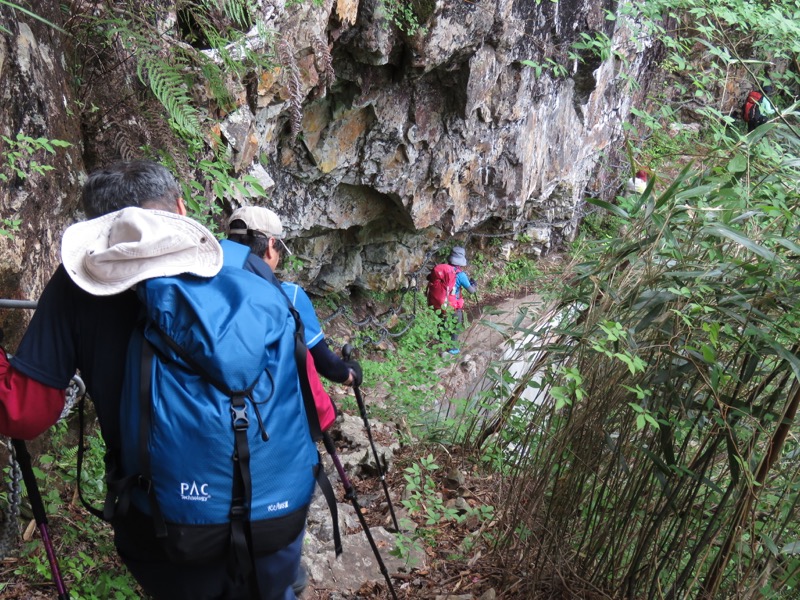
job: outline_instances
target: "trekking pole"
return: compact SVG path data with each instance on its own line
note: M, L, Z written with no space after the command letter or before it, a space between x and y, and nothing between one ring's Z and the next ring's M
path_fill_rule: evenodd
M373 440L364 402L358 385L353 384L353 388L357 403L367 434L368 438L378 471L380 480L384 490L395 531L400 531L398 523L390 496L384 472ZM342 350L342 354L345 360L350 360L353 349L350 344L345 344Z
M24 441L19 439L11 439L12 445L18 463L31 505L32 511L43 542L58 595L58 600L69 600L69 595L61 576L52 543L49 534L45 509L31 463L31 458Z
M357 499L356 492L345 472L337 453L332 439L328 433L323 433L323 441L326 449L334 464L344 488L345 492L345 498L351 501L362 528L367 538L379 565L380 570L384 577L392 597L394 600L398 600L388 571L375 542Z

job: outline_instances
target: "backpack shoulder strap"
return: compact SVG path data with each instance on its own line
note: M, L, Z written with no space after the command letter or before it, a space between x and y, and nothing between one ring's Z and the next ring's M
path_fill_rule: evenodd
M295 357L304 405L307 419L312 438L315 442L322 438L322 432L316 414L316 407L308 378L306 361L308 349L305 344L304 330L301 318L278 280L267 264L261 259L250 253L248 247L226 240L222 244L225 264L242 268L270 282L280 291L295 322ZM242 260L241 247L247 252ZM229 252L232 254L230 261L226 258Z

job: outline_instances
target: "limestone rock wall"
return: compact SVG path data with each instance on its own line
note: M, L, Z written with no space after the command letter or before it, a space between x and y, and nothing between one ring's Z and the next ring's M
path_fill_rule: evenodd
M7 6L0 5L0 24L9 31L0 35L0 220L0 299L36 299L59 262L60 238L64 227L74 219L74 209L80 192L82 165L79 121L76 115L66 110L74 98L63 57L62 35L37 20L24 20ZM5 333L4 347L13 348L20 329L30 315L28 310L0 310L0 327ZM40 16L58 20L58 4L40 7ZM73 144L67 148L45 147L38 138L63 140ZM18 222L18 230L14 232L14 222Z
M626 78L643 79L652 63L651 41L637 38L631 22L605 19L616 2L501 0L489 3L437 1L423 31L410 38L391 26L378 0L361 0L358 4L305 6L301 14L285 9L275 12L275 24L300 64L305 97L301 136L294 140L288 130L280 76L270 89L260 89L256 111L245 108L260 150L270 158L266 168L273 183L270 203L284 218L295 238L292 246L306 261L302 277L317 290L338 290L353 284L370 288L403 285L406 273L419 267L426 251L453 240L464 242L472 232L529 234L529 253L543 254L575 234L583 195L603 152L615 152L630 105L644 92L633 88ZM568 58L571 43L583 32L605 34L613 44L607 60L586 54L584 62ZM312 41L322 36L327 38L337 80L324 88ZM545 63L548 58L563 68L561 74L548 69L539 74L523 60Z
M305 264L298 278L313 291L340 291L352 285L375 289L402 287L407 273L419 269L432 249L457 241L472 249L484 235L526 234L524 250L534 255L548 252L575 234L586 189L592 186L601 155L617 153L624 121L646 90L630 86L630 80L648 81L653 62L653 42L640 37L633 22L605 18L617 1L563 0L557 3L526 0L414 0L424 30L407 36L388 17L382 0L329 0L297 2L258 0L262 17L275 35L263 50L273 55L277 66L231 88L238 108L224 115L215 130L228 147L232 172L255 175L270 191L265 203L280 213L291 233L290 246ZM5 163L0 166L0 218L22 221L14 238L0 237L0 297L36 299L58 262L59 235L68 224L80 218L79 190L86 171L119 158L133 158L141 146L165 149L151 110L137 112L122 100L145 95L131 61L107 62L88 85L79 57L81 41L0 3L0 132ZM18 176L8 160L19 132L37 138L66 140L72 144L53 153L38 147L16 159L26 176ZM611 44L603 58L585 52L578 61L570 45L584 33L606 35ZM29 8L56 24L68 26L77 20L46 0L29 1ZM174 1L142 0L158 9L166 32L174 20ZM69 6L95 15L101 5L87 0ZM180 168L190 168L184 156L174 157ZM541 73L523 60L542 64ZM301 105L300 114L292 112L292 101ZM243 200L226 198L228 206Z

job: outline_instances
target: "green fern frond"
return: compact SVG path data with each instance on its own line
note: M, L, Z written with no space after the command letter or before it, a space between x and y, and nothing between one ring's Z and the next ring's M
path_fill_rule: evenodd
M74 462L78 452L78 446L62 447L61 452L61 458L62 462L70 463Z
M232 110L235 106L235 100L228 87L224 71L212 61L206 59L201 65L200 69L206 80L210 92L212 96L223 110L228 111Z
M249 27L255 8L252 2L245 0L205 0L204 3L209 9L215 8L218 10L222 10L223 14L240 28L245 28Z
M188 87L184 71L180 63L172 64L153 56L141 56L137 66L139 78L148 86L167 111L171 123L182 137L190 139L202 137L199 114L193 103Z

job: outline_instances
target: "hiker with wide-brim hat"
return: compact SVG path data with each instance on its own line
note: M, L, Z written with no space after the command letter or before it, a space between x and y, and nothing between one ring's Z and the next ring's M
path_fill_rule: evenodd
M149 161L128 161L93 172L84 186L82 200L86 215L99 218L72 226L63 237L61 264L44 289L33 317L13 358L0 351L0 434L29 440L42 433L59 418L64 404L64 391L78 369L93 401L111 464L120 458L120 401L125 373L128 343L140 318L141 305L132 288L147 278L190 273L199 280L212 277L222 266L222 250L212 233L188 217L177 182L165 167ZM227 554L199 564L183 564L168 556L154 530L153 519L131 506L127 513L117 515L112 522L116 549L124 563L148 596L158 599L252 598L250 583L237 576ZM300 559L303 537L269 555L253 560L263 600L283 600L294 597L291 587Z

